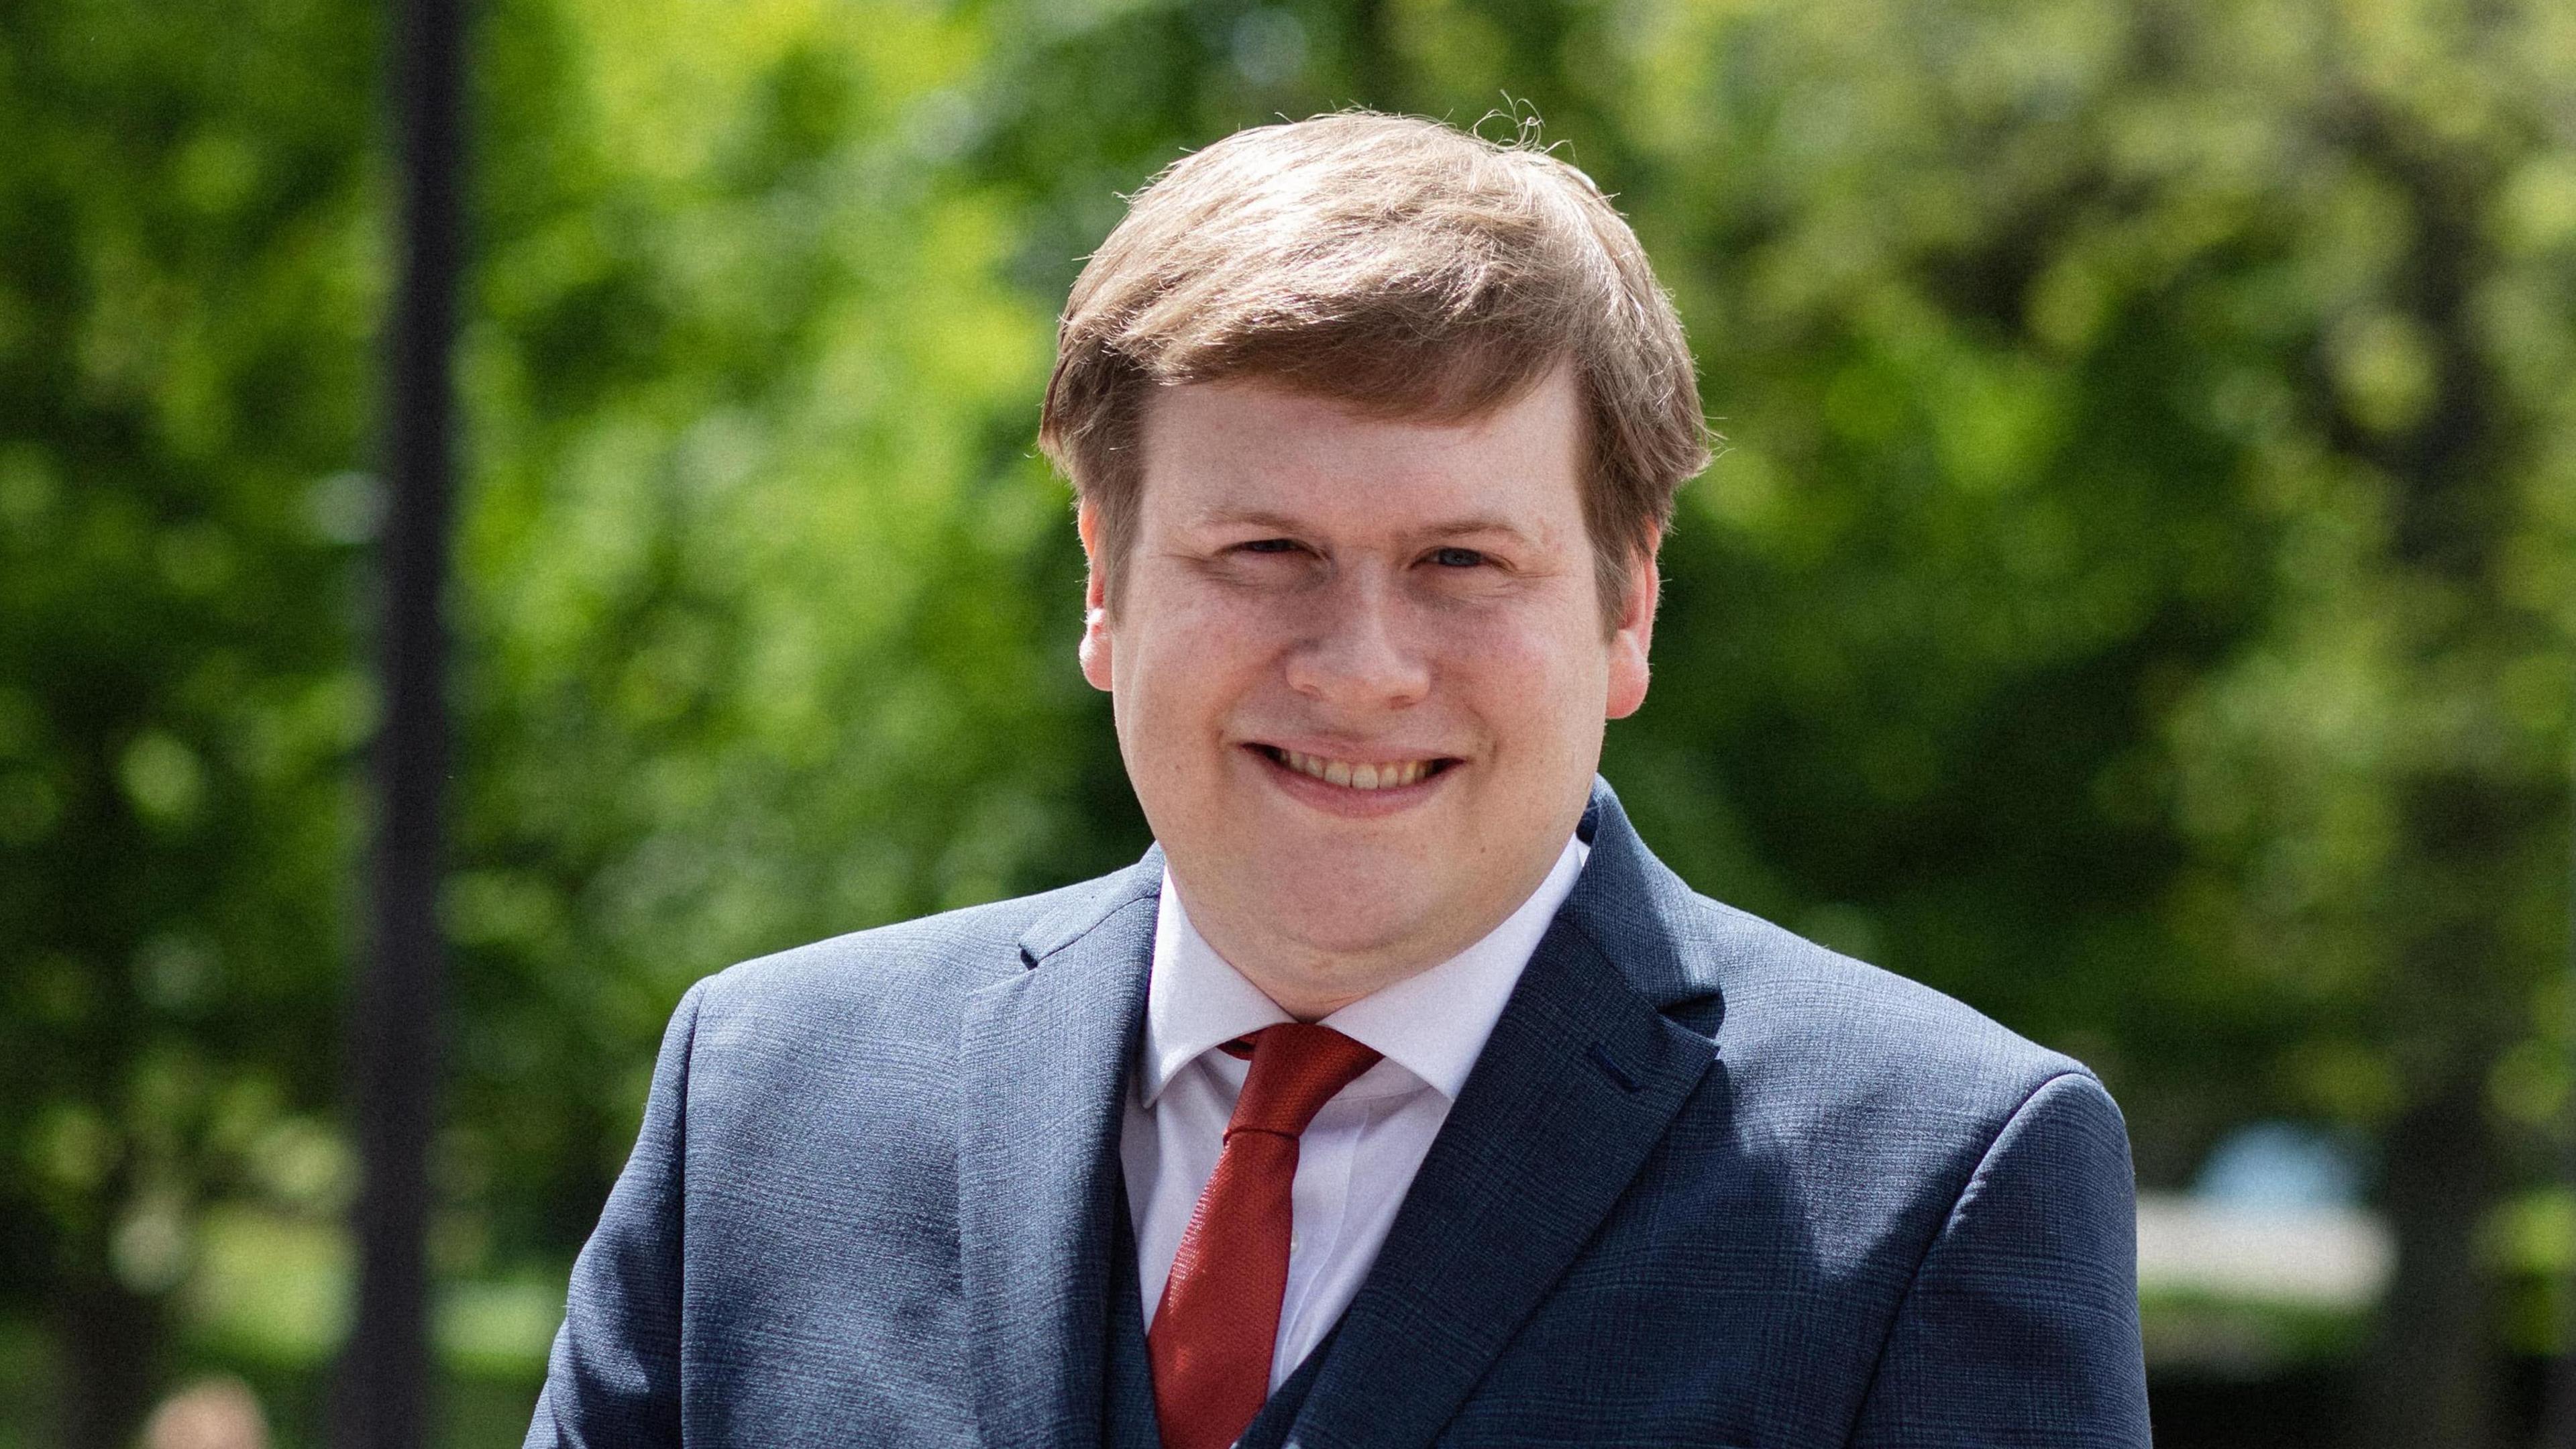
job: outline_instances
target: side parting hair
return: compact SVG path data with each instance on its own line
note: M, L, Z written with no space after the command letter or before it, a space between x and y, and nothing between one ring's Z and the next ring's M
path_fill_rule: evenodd
M1098 516L1101 563L1113 595L1137 526L1143 411L1156 388L1256 377L1378 414L1452 420L1476 417L1515 399L1561 366L1573 373L1590 432L1584 508L1607 618L1615 616L1632 568L1648 567L1679 487L1708 464L1710 441L1682 328L1631 229L1584 174L1534 145L1497 143L1426 120L1354 111L1241 131L1174 164L1148 184L1075 282L1060 323L1058 354L1041 417L1040 444Z

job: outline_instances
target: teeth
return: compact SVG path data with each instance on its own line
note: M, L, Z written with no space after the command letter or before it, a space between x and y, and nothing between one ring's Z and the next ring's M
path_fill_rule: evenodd
M1422 760L1386 764L1354 763L1306 755L1292 750L1281 750L1280 755L1284 763L1300 772L1338 786L1367 790L1401 787L1417 783L1429 773L1432 761Z

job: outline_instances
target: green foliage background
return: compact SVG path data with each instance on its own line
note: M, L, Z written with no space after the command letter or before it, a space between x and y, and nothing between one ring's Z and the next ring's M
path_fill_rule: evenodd
M2230 1124L2289 1115L2367 1136L2404 1250L2376 1347L2392 1399L2356 1422L2475 1444L2495 1432L2494 1354L2548 1346L2546 1296L2496 1299L2495 1222L2541 1223L2522 1262L2570 1264L2535 1200L2568 1105L2568 779L2576 597L2576 13L2546 0L1878 0L1831 8L1766 0L929 3L923 0L489 0L477 13L474 274L460 359L470 467L454 606L462 630L451 1089L439 1158L443 1322L460 1436L519 1414L564 1268L626 1150L659 1025L688 982L733 960L830 933L1099 873L1144 846L1099 699L1073 671L1080 573L1064 496L1031 447L1054 306L1128 192L1181 152L1243 125L1360 102L1512 131L1529 114L1629 212L1684 311L1727 453L1684 497L1648 709L1612 732L1606 768L1655 846L1698 887L1947 990L2101 1067L2129 1113L2144 1182L2175 1186ZM151 1389L207 1364L251 1374L299 1434L333 1337L348 1165L332 1106L372 692L364 671L376 354L388 253L372 8L346 0L18 0L0 8L0 1151L0 1389L76 1442L116 1443Z

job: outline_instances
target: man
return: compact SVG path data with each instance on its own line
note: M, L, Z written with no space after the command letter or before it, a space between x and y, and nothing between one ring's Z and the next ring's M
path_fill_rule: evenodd
M1690 355L1633 235L1578 171L1416 120L1344 115L1244 132L1176 165L1138 197L1070 297L1041 437L1074 482L1090 574L1081 667L1113 700L1122 755L1159 845L1130 871L1065 890L858 934L733 968L690 991L667 1035L638 1146L578 1264L530 1445L1454 1445L2145 1445L2128 1152L2119 1114L2091 1074L1941 997L1694 894L1647 852L1595 770L1605 726L1645 697L1659 541L1675 489L1707 459Z

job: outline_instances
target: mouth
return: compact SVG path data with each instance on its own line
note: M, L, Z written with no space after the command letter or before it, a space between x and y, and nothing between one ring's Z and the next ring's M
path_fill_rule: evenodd
M1456 758L1435 756L1393 761L1353 761L1315 755L1263 743L1248 747L1281 768L1331 786L1359 792L1382 792L1419 785L1460 763Z

